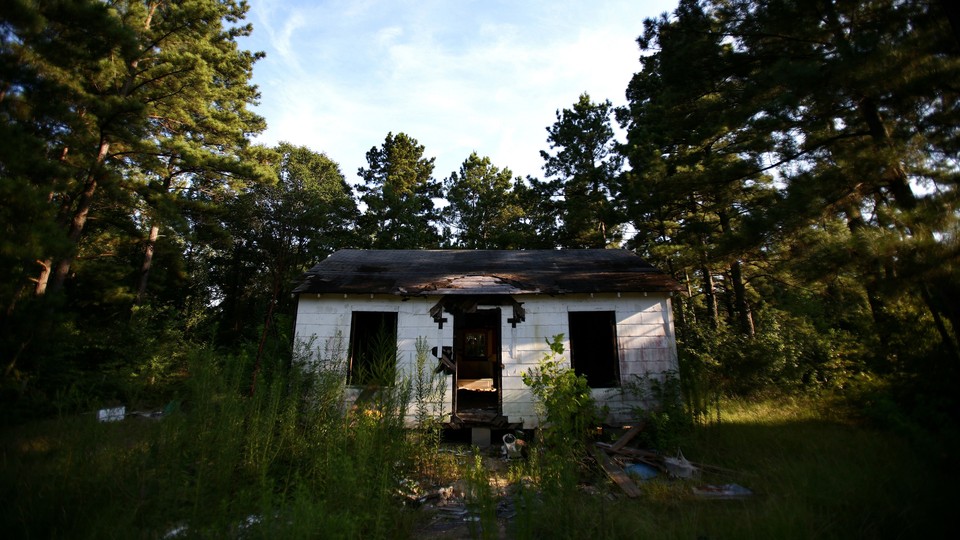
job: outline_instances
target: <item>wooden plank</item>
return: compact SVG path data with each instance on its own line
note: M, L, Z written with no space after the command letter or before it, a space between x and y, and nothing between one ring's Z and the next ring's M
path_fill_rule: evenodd
M613 448L613 444L598 442L595 446L606 451L623 455L650 458L660 458L661 456L654 452L630 447L624 447L614 450Z
M645 423L641 422L632 427L615 442L611 445L610 449L613 451L617 451L625 446L642 431Z
M634 498L640 496L642 493L638 487L623 470L622 468L615 464L605 452L597 448L593 448L593 453L598 463L612 480L621 488L628 497Z

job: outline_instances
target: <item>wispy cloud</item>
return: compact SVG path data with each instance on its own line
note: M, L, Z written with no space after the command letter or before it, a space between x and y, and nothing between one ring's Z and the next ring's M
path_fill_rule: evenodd
M642 30L642 19L673 8L674 2L664 0L651 7L637 7L634 2L559 3L547 2L494 4L433 2L419 3L368 2L364 4L325 2L317 4L255 3L253 8L254 38L248 47L265 49L269 56L255 68L255 82L261 85L263 97L259 112L267 118L270 127L261 140L269 145L281 139L322 151L340 163L349 181L365 162L365 151L382 143L387 132L407 132L425 146L427 155L437 157L436 177L449 176L472 151L490 156L496 165L510 168L518 175L540 175L539 150L547 148L545 129L555 121L555 110L571 106L584 91L596 101L608 99L620 104L632 73L640 67L635 39Z

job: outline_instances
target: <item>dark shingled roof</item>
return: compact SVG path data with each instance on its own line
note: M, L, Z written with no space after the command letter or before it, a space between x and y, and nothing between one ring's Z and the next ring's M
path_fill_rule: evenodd
M294 293L355 293L390 294L406 296L460 294L545 294L623 292L667 292L680 290L680 284L630 251L595 249L591 250L342 250L334 253L304 274Z

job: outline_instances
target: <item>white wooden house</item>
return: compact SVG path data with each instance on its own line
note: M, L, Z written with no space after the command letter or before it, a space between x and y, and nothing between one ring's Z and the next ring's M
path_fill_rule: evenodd
M417 338L424 339L439 358L430 357L430 368L442 368L447 389L442 407L445 420L456 426L535 427L538 421L533 396L520 377L549 351L548 340L561 333L564 337L565 359L579 373L585 375L598 402L610 408L610 424L628 420L637 398L621 389L636 376L657 375L678 368L670 295L679 289L678 283L627 250L345 250L336 252L307 272L294 292L298 298L296 339L322 350L336 336L343 338L349 385L357 386L368 373L369 353L378 335L396 343L396 370L409 376L414 370Z

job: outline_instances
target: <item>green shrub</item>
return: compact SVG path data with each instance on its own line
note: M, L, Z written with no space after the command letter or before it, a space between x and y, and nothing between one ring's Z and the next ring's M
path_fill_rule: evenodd
M668 371L658 377L647 375L643 377L636 377L625 386L626 392L650 405L633 409L634 416L645 425L639 439L648 447L667 452L674 452L690 433L697 422L698 417L685 399L680 379L676 372Z
M561 448L582 449L591 428L598 424L598 416L590 388L585 377L577 375L573 369L566 366L561 356L564 350L562 333L547 341L550 349L535 367L522 374L523 383L530 387L536 399L542 415L544 438L547 444Z

